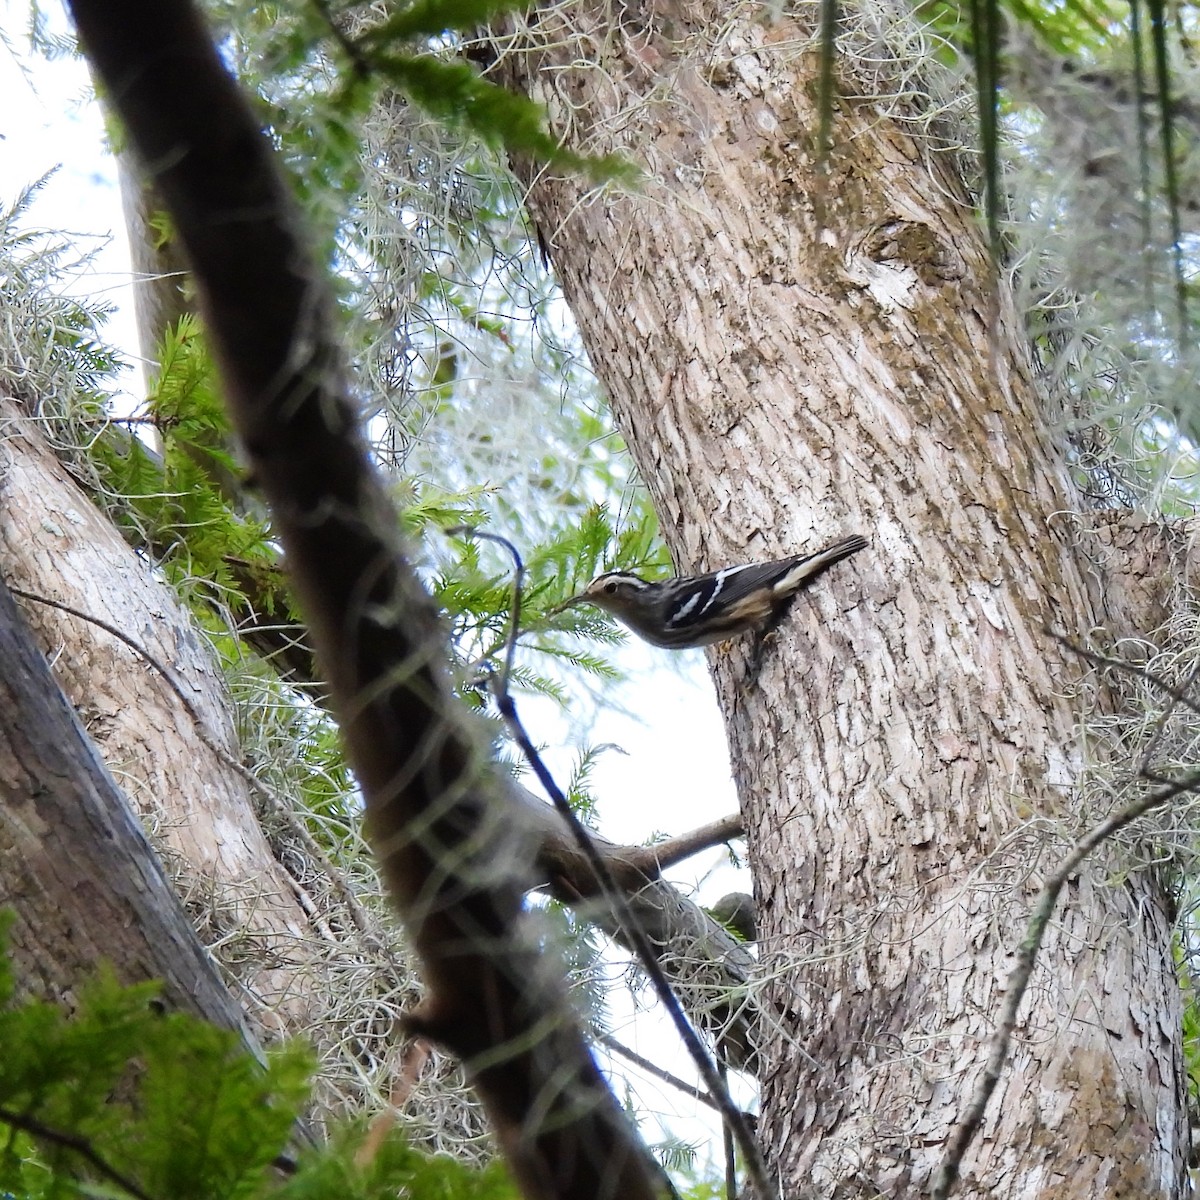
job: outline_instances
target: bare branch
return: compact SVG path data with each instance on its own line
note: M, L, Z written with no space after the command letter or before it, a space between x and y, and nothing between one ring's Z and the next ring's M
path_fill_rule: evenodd
M568 904L593 893L603 901L611 918L610 931L642 962L660 998L675 1020L685 1043L703 1077L708 1057L694 1037L693 1018L714 1034L723 1055L727 1049L735 1066L744 1067L752 1061L752 1017L728 1004L728 995L745 995L745 977L714 1006L709 1002L713 988L700 988L694 1017L685 1017L680 1001L667 979L672 967L680 974L686 962L694 969L693 949L675 928L667 942L658 941L652 933L661 929L664 906L643 924L647 905L634 903L629 894L637 895L658 876L663 866L743 833L740 815L725 818L685 835L651 847L615 847L584 829L526 734L508 688L520 629L524 563L514 543L501 536L463 525L447 529L446 534L492 541L506 549L514 563L510 616L503 670L492 682L493 691L511 732L545 787L567 837L566 844L574 846L579 856L574 875L584 875ZM716 1093L716 1106L727 1115L736 1111L724 1085L724 1075L716 1075L722 1087ZM553 876L561 891L562 878ZM705 956L704 965L715 961Z
M723 1057L736 1069L756 1074L758 1066L760 999L750 986L758 963L747 949L705 911L645 865L646 847L620 846L593 833L591 842L604 860L637 921L674 984L681 989L690 1018L714 1037ZM596 923L621 944L632 950L622 931L619 917L603 894L599 880L558 812L526 789L517 788L521 817L537 847L535 869L543 887L554 897Z
M755 1195L762 1200L771 1200L777 1193L770 1180L761 1151L742 1112L734 1104L718 1067L710 1058L673 990L651 943L592 840L590 833L579 820L527 735L510 694L497 688L495 692L498 705L511 734L569 828L590 868L599 882L602 893L615 912L623 938L627 940L650 980L656 995L666 1011L743 1155Z
M657 873L711 847L722 844L743 836L744 830L741 814L737 813L721 818L683 834L676 835L644 848L645 862L644 869L648 873ZM641 865L635 851L630 857Z

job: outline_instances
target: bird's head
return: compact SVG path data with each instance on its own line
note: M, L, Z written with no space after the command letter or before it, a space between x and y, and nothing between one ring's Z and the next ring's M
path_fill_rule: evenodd
M626 612L631 605L636 605L643 594L653 586L635 574L624 571L612 571L597 576L583 590L560 605L560 610L579 604L590 604L616 614Z

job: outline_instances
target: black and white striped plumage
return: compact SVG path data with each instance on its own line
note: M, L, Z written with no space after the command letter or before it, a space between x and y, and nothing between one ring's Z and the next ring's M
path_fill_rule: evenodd
M776 561L735 566L697 576L681 577L660 582L647 582L631 572L617 571L601 574L567 604L588 603L608 611L645 640L657 646L675 649L706 645L769 626L790 600L828 567L867 546L865 538L856 535L841 540L811 555L797 555Z

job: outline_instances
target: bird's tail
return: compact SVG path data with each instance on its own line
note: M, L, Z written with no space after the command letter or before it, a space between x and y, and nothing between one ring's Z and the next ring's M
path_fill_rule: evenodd
M772 593L781 599L794 594L829 567L867 546L867 540L859 535L853 535L832 544L814 554L793 559L772 586Z

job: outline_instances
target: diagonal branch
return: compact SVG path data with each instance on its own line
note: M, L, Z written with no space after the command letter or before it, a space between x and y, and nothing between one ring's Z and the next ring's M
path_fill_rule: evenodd
M503 671L492 679L492 691L510 734L548 794L554 808L567 827L617 921L619 931L647 975L655 993L716 1104L726 1126L743 1152L755 1193L764 1200L775 1196L763 1158L744 1114L733 1104L724 1074L711 1059L670 984L658 955L585 826L572 808L526 733L508 687L519 630L524 571L523 561L515 546L504 537L464 527L452 532L485 538L506 547L514 562L510 627Z
M505 783L489 761L484 740L451 695L438 612L405 556L396 513L370 463L347 386L330 292L305 244L298 212L264 136L187 0L70 0L81 41L162 196L192 265L233 420L267 501L366 803L371 834L387 881L423 964L429 1000L408 1025L461 1056L526 1196L551 1199L605 1196L647 1200L663 1193L663 1182L600 1074L521 905L531 851L513 829Z
M684 833L670 837L644 848L644 859L640 856L633 856L647 873L657 873L681 862L692 856L705 850L743 836L744 832L743 821L739 812L708 823Z

